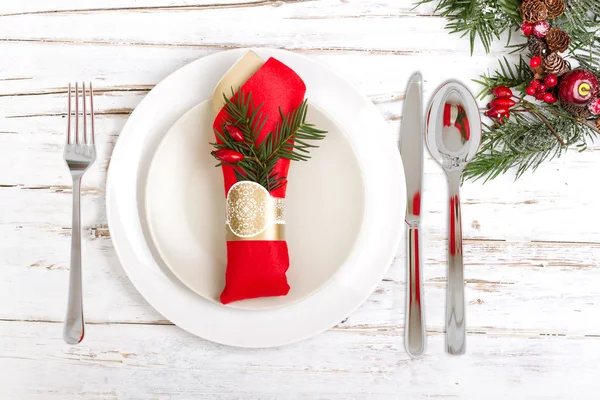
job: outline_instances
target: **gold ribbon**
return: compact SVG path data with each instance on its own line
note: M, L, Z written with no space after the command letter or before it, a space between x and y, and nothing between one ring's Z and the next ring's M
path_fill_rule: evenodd
M247 181L241 181L233 185L228 192L226 203L227 227L227 241L253 240L285 240L285 199L272 197L266 189L258 183Z

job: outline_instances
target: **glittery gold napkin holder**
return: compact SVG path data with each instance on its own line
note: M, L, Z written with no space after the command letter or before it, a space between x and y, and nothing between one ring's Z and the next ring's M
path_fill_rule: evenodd
M251 240L285 240L285 199L272 197L266 189L258 183L249 181L240 181L233 185L228 192L226 202L226 213L227 241Z

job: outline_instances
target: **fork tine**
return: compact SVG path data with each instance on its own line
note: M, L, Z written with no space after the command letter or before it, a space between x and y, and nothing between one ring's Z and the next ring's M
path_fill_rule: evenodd
M69 83L68 86L68 99L67 120L67 130L66 141L67 145L71 144L70 136L71 134L71 83Z
M90 105L91 121L91 144L94 145L95 143L94 120L95 118L94 116L93 95L93 91L92 84L93 83L89 82Z
M82 89L83 109L83 144L87 144L87 122L86 101L87 103L86 94L85 82L82 82Z
M75 143L79 145L79 95L78 82L76 82L75 85L75 137Z

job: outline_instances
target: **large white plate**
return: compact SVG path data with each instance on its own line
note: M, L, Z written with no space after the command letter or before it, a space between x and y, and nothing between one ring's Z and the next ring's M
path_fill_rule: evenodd
M221 168L215 168L216 160L209 155L212 149L214 115L211 101L207 100L194 107L180 118L166 134L152 160L146 183L146 213L148 227L157 252L164 263L186 286L207 299L217 302L225 284L226 256L224 194ZM292 290L285 296L260 298L230 303L228 307L248 309L267 309L291 304L310 295L324 286L335 274L351 254L360 232L364 213L364 182L358 157L342 128L319 108L309 105L307 120L328 132L326 140L319 142L319 148L312 151L310 162L293 163L290 169L286 210L286 235L291 263L286 275Z
M320 290L291 304L273 309L247 310L225 307L203 298L181 283L164 264L147 229L145 196L148 168L159 143L177 120L194 107L211 97L215 85L221 77L247 50L239 49L220 53L200 59L176 71L153 89L134 111L122 132L113 153L107 181L107 215L113 241L118 257L134 285L153 307L178 326L200 337L224 344L245 347L270 347L294 342L326 330L346 317L364 301L374 289L391 263L402 235L405 206L405 194L403 170L397 148L381 116L369 100L336 74L314 60L286 51L267 49L254 49L264 59L273 56L290 66L303 78L307 87L307 96L316 108L322 110L338 124L355 150L363 173L364 187L364 213L362 227L355 245L345 262ZM330 246L337 246L333 239Z

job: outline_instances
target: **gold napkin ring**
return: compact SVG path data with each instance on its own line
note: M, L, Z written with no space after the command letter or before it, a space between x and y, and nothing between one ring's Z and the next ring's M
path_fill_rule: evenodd
M241 181L233 185L228 192L226 202L226 215L227 241L252 240L285 240L285 199L272 197L268 191L261 185L255 182L247 181Z

